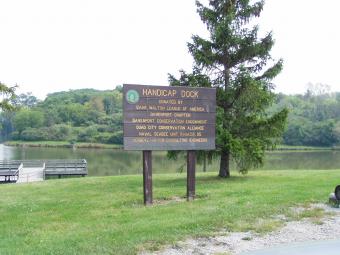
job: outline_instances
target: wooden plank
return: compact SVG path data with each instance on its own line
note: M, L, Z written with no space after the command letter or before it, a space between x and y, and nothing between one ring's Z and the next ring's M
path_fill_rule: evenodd
M124 137L124 149L127 150L195 150L198 146L197 144L199 143L199 148L202 150L211 150L215 149L215 137L197 138L158 138L136 137Z
M210 88L156 86L138 85L123 85L124 140L124 150L131 150L208 150L215 149L216 95L216 89Z
M159 99L157 98L168 99L184 99L182 98L191 99L199 99L203 100L216 101L216 93L216 89L212 88L196 87L174 86L163 86L147 85L127 84L123 84L123 94L126 95L129 90L134 90L138 92L140 99L144 98L148 98L150 99L154 98ZM210 92L215 90L215 93Z
M193 114L206 113L216 113L216 102L213 100L203 100L199 99L195 100L191 99L177 100L177 104L175 104L175 101L170 100L166 100L159 98L147 99L149 98L140 98L137 104L132 104L126 103L124 106L124 112L141 112L145 111L156 112L160 111L168 113L171 112L181 114L179 113L188 112Z
M88 174L86 173L59 173L61 172L55 173L46 173L45 171L45 176L51 177L56 176L80 176L84 177Z
M160 124L155 124L151 125L145 124L129 124L124 126L124 137L163 137L167 138L182 137L192 138L207 137L215 137L215 124L203 125L196 125L166 124L168 125Z
M187 151L187 200L190 201L194 199L195 197L195 180L196 162L196 152L194 151Z
M177 113L179 112L170 112L148 111L131 111L133 112L125 111L124 114L124 118L123 122L126 124L130 123L133 124L156 124L165 123L169 119L176 119L178 123L176 124L181 124L181 123L185 124L185 122L189 122L192 120L206 120L206 124L215 124L215 119L214 112L197 113L185 112Z
M152 151L143 151L143 184L144 200L144 204L146 205L150 205L153 203L152 184Z

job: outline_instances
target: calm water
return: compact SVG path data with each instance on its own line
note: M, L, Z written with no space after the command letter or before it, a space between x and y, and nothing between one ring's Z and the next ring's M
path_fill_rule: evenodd
M68 159L85 158L88 163L89 176L121 175L142 173L142 165L141 152L128 152L120 150L98 149L82 149L54 148L28 148L8 147L0 144L0 160L8 159ZM340 151L316 151L290 152L281 151L277 152L271 152L267 153L263 169L268 170L301 169L340 169ZM153 152L153 173L179 172L181 167L185 169L185 158L180 158L176 161L166 159L166 152ZM212 165L208 165L206 170L217 172L219 163L216 159ZM197 165L197 171L202 171L202 165Z

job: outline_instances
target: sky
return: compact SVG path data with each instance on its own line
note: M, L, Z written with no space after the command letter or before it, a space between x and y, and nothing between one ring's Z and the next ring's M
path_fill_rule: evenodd
M9 86L18 85L17 93L31 92L42 100L48 93L73 89L88 88L107 90L124 83L155 85L168 85L168 73L177 74L179 69L190 71L193 62L186 45L193 34L208 35L197 14L194 0L29 0L0 0L0 81ZM275 91L288 94L305 93L308 83L319 83L328 84L333 91L340 91L339 66L340 52L338 48L340 44L340 16L337 12L340 8L340 0L267 0L262 15L258 21L262 34L272 30L276 43L272 51L274 59L284 58L284 69L274 81L276 85Z

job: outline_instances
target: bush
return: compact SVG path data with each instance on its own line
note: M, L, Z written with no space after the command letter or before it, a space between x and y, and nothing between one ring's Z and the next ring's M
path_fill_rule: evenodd
M98 131L96 127L94 126L90 126L86 128L81 130L80 131L78 135L78 139L77 140L81 142L95 142L95 136L98 135Z
M14 140L20 140L20 133L17 131L15 131L11 133L11 139Z
M63 140L68 140L71 134L72 130L72 128L68 125L62 124L58 124L60 125L55 125L50 127L49 129L50 131L50 140L58 141Z
M112 135L111 133L103 132L105 133L100 133L94 137L96 142L100 143L109 144L110 142L110 140Z
M123 144L123 132L121 131L120 131L112 133L108 132L99 133L99 134L95 136L95 141L99 143L110 144Z
M109 143L114 144L123 144L123 131L116 131L118 132L114 132L111 137L109 141Z
M20 138L25 141L39 141L50 140L49 131L49 129L47 128L39 128L41 129L33 128L29 128L23 131L22 132Z

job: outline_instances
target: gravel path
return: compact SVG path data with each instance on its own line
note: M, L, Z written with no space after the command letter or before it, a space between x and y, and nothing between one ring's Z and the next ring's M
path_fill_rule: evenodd
M321 208L327 212L332 212L331 217L329 214L316 223L314 223L309 219L304 219L300 221L288 221L281 229L262 235L250 232L236 232L224 233L208 238L189 239L179 242L175 245L154 253L142 252L141 255L153 254L160 255L175 255L208 254L234 254L234 255L249 251L276 246L276 245L315 240L330 240L340 237L340 209L332 208L323 204L313 204L310 208ZM296 213L300 213L308 209L298 208L293 209ZM278 219L285 220L285 216L279 216Z

